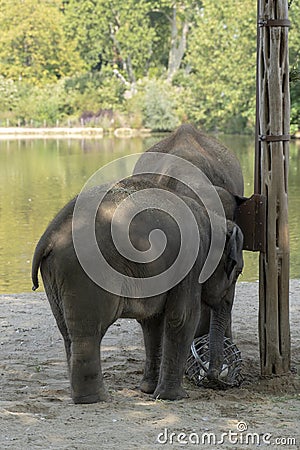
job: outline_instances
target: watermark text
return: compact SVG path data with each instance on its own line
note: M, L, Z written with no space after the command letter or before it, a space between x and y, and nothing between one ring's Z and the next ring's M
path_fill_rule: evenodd
M271 433L265 433L249 432L247 422L242 421L238 422L236 430L231 430L217 434L212 432L205 432L201 433L193 432L188 433L181 431L177 433L166 428L157 436L157 443L162 445L169 444L169 445L176 444L185 445L212 446L225 444L238 445L249 445L264 446L268 445L275 446L273 445L282 446L297 446L296 438L292 437L276 437Z

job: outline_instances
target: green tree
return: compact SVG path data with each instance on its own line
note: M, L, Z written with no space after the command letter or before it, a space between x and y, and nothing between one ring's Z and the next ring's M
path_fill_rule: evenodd
M173 78L182 65L188 46L188 39L191 30L195 23L196 18L202 5L202 1L193 0L179 1L175 1L161 0L160 4L161 10L166 16L169 22L170 28L169 38L166 40L169 44L167 75L168 81L172 81Z
M189 118L201 124L208 129L219 129L231 132L238 132L244 129L247 125L254 126L255 106L256 29L256 12L255 3L251 0L241 0L217 2L210 0L204 0L202 8L197 17L197 23L193 30L190 38L188 60L193 72L189 76L192 93L189 111Z
M113 0L109 2L102 0L0 0L0 118L3 124L8 118L11 123L26 123L31 121L54 123L67 117L77 118L86 110L97 112L100 108L113 109L121 114L128 123L143 123L156 129L173 129L179 121L191 120L208 130L220 130L230 132L254 131L255 106L256 30L256 3L252 0L237 0L218 3L211 0ZM300 128L300 3L295 0L290 0L290 18L292 22L289 39L291 94L291 116L292 132ZM138 120L133 119L135 113Z
M61 0L47 0L42 2L38 0L0 0L0 72L5 78L28 81L33 84L40 84L58 79L67 75L71 75L82 69L83 64L75 50L74 42L67 39L64 32L65 18L61 9Z
M152 53L152 44L155 39L155 34L151 26L148 11L149 6L146 0L129 0L122 2L115 0L109 2L102 0L70 0L65 9L68 34L72 39L78 36L77 49L91 70L97 66L101 69L101 64L111 66L123 81L132 84L146 72Z
M186 1L158 0L155 1L149 0L149 13L151 20L151 24L155 31L156 39L153 46L153 52L152 65L157 67L158 65L165 69L166 73L167 79L170 82L178 71L182 66L188 45L188 40L191 30L195 23L195 19L202 4L202 0L184 0Z

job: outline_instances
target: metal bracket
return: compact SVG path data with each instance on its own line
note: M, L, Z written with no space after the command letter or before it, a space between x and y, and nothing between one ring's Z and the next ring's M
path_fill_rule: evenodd
M265 226L266 222L266 197L259 194L253 194L250 198L244 201L238 208L236 214L236 222L243 232L244 240L243 249L245 250L265 252L266 250Z
M290 27L291 25L291 24L290 20L286 19L266 19L260 18L258 21L258 26L261 27Z
M272 142L289 141L290 139L290 135L259 135L259 141Z

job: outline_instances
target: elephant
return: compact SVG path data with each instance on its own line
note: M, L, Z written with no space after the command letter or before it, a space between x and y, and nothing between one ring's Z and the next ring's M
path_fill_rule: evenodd
M213 185L223 189L234 196L243 198L244 192L244 183L242 171L239 161L235 155L226 147L217 140L196 129L193 125L188 123L180 126L168 137L160 141L148 149L138 160L133 173L138 173L145 164L149 164L148 153L171 154L190 162L202 171ZM182 171L189 170L177 164L169 164L169 160L158 158L159 170L159 175L156 177L157 181L179 192L183 187L177 182L163 175L175 176L180 179L182 178ZM186 195L186 190L181 192ZM198 180L192 180L196 183Z
M186 360L197 329L202 300L202 291L212 292L205 300L212 312L210 331L211 350L208 378L217 382L223 363L222 353L224 334L231 312L233 298L231 292L243 267L242 249L243 237L239 227L230 220L222 221L217 214L212 213L218 231L224 238L224 247L220 249L220 257L212 274L201 286L198 281L198 276L205 263L211 243L211 219L206 208L192 198L177 194L174 205L174 191L164 188L165 198L158 184L135 174L111 186L97 186L85 192L78 207L79 195L70 201L51 222L37 244L32 263L33 291L39 287L38 270L40 269L45 289L51 308L64 341L69 372L72 398L75 404L92 403L107 400L107 395L102 376L100 354L101 341L107 330L118 318L135 318L141 325L144 338L146 358L143 377L140 388L144 392L160 399L175 400L188 397L182 385ZM99 262L90 242L79 242L81 257L75 237L76 233L84 233L89 225L89 207L92 203L97 205L94 226L96 243L109 265L122 275L120 284ZM194 231L198 237L198 246L190 237L191 217L186 213L179 213L182 228L189 233L186 243L182 246L180 229L173 217L165 212L169 208L179 208L179 203L190 210L194 218ZM123 247L122 233L127 230L133 247L127 256ZM112 234L112 221L122 236L117 248L115 238ZM156 230L162 230L167 239L167 244L161 252L161 234ZM176 257L182 248L186 251L179 265ZM149 191L153 194L154 207L149 206ZM146 255L144 259L133 259L136 252ZM189 268L185 269L192 252L194 256ZM168 271L169 266L177 267L171 275ZM86 263L95 274L91 276L86 267ZM143 282L149 282L150 290L145 289ZM124 204L115 221L115 215ZM136 207L141 212L135 215ZM94 278L99 275L100 282ZM145 197L139 197L145 191Z
M196 129L193 125L188 123L180 126L169 136L151 147L138 159L133 172L134 174L143 173L144 177L156 182L162 186L171 189L175 192L199 200L199 192L202 193L201 197L205 196L206 184L213 183L222 203L226 218L235 222L237 208L247 199L244 195L244 183L242 169L238 159L231 151L217 140ZM195 337L202 336L209 333L210 323L210 299L205 297L211 296L213 291L204 287L202 291L202 300L201 316ZM204 174L202 178L196 170L192 173L190 164L183 164L178 158L188 161L199 169ZM227 337L232 338L231 317L226 332ZM185 178L189 180L188 185L180 181ZM233 285L230 293L233 297L235 290ZM169 155L177 156L173 160L167 157ZM151 172L147 175L147 170ZM197 190L198 195L194 195ZM189 187L193 186L194 190Z

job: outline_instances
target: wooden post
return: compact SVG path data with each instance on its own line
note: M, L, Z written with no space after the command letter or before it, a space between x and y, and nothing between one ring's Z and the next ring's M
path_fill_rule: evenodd
M257 88L257 115L255 179L255 193L266 196L266 224L265 237L266 243L265 252L260 252L259 321L260 353L261 361L261 375L266 376L274 374L280 375L288 372L290 368L289 292L289 243L288 220L288 178L290 105L289 94L288 37L288 0L258 0L258 27Z

